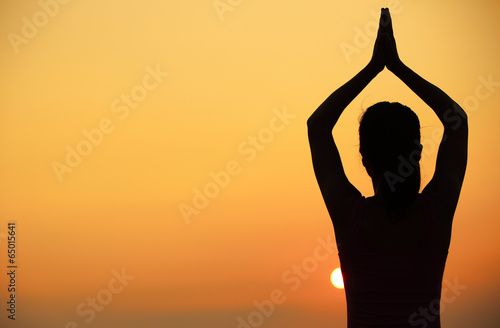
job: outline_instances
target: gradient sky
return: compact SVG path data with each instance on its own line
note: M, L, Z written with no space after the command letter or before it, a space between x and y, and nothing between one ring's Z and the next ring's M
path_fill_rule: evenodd
M271 298L278 300L260 327L345 327L346 315L344 291L332 287L328 276L339 264L336 250L322 246L334 233L313 174L306 132L306 119L328 95L358 72L370 60L380 8L388 6L392 12L395 35L401 60L425 78L443 89L468 112L470 128L468 168L454 224L452 240L444 280L464 287L442 311L443 328L497 327L500 322L498 307L500 300L500 226L498 205L500 120L500 21L500 3L494 0L464 1L443 0L349 1L254 0L250 1L71 0L63 4L52 0L5 0L0 3L0 176L0 245L1 259L0 302L7 302L7 223L15 220L18 240L18 320L13 324L2 309L1 327L53 328L74 327L199 327L238 328L238 318L258 320L257 308ZM348 107L334 131L348 178L367 196L372 194L371 183L362 166L357 147L358 118L366 107L381 100L398 101L411 107L420 117L424 150L422 165L423 186L431 179L441 127L431 110L388 71L383 71ZM93 298L103 301L103 307L93 311L88 302ZM294 265L310 271L307 276L294 273ZM190 207L193 213L181 215Z

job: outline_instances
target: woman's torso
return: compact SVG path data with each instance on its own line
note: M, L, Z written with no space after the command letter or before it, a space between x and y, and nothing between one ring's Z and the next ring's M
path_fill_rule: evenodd
M419 308L428 308L435 299L439 302L444 265L446 260L449 240L441 226L429 198L420 194L415 202L397 223L392 222L383 204L376 197L366 198L362 197L356 201L344 240L339 249L339 253L344 279L350 327L414 327L411 320L420 320ZM431 320L427 319L428 327L439 327L439 312Z

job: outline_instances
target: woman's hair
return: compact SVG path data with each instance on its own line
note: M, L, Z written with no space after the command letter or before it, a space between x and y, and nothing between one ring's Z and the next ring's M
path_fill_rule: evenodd
M380 179L383 199L390 219L395 222L404 214L405 209L413 203L417 196L420 188L420 174L419 161L421 156L420 133L420 124L417 115L409 108L399 103L381 102L369 107L361 117L359 129L360 141L360 151L363 163L372 179Z

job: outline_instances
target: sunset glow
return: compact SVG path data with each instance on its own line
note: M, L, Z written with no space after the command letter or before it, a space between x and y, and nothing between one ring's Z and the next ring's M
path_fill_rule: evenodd
M91 0L8 0L0 2L0 226L0 301L2 305L0 327L47 328L169 327L188 328L237 328L258 323L263 328L346 327L345 291L332 287L331 270L340 266L333 227L314 175L308 143L306 120L324 99L366 65L371 57L380 8L390 7L399 56L410 67L456 100L469 113L469 162L457 211L445 274L448 300L442 319L442 327L496 327L498 323L498 296L500 292L500 212L498 208L500 119L500 2L495 0L461 1L444 0L274 1L199 0L187 1ZM386 69L349 105L333 130L348 178L366 197L373 194L372 185L359 156L358 119L366 107L381 100L398 101L415 110L421 122L423 151L421 169L423 187L431 178L443 129L432 110ZM9 276L9 256L9 227L15 227L16 271ZM14 298L17 318L15 322L7 317ZM16 286L15 297L8 290L12 278Z

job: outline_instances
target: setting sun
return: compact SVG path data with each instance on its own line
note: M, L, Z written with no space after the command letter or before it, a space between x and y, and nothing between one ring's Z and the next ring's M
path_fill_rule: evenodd
M341 270L340 268L336 268L332 273L330 279L332 283L335 287L339 289L343 289L344 288L344 284L342 275Z

